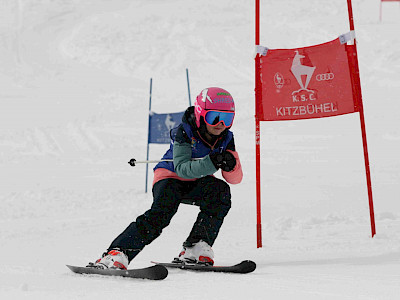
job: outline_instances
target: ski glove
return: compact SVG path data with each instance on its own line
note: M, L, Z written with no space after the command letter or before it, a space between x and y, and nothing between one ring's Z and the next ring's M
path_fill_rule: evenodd
M228 151L224 151L221 153L216 153L210 154L210 158L212 162L216 169L221 169L224 171L229 172L231 171L235 168L236 164L236 160L232 153Z

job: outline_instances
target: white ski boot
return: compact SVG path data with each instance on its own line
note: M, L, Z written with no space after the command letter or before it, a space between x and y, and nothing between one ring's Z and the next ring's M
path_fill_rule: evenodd
M214 253L210 245L205 242L201 240L190 247L184 246L179 256L174 258L173 263L191 263L209 265L214 265Z
M117 249L113 249L108 252L103 253L103 256L94 263L89 263L88 267L92 267L102 269L117 269L126 270L128 266L129 263L126 254L121 251Z

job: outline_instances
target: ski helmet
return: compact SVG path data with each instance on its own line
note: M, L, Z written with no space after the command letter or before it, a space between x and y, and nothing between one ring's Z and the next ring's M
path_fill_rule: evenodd
M214 126L222 122L223 122L226 127L231 127L232 125L235 114L235 106L233 98L228 91L221 88L215 87L211 87L203 90L200 93L196 98L195 105L195 114L196 124L199 128L201 123L200 124L201 117L208 125Z

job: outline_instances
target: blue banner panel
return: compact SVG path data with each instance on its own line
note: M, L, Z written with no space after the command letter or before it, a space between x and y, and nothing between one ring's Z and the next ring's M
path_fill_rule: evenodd
M165 144L169 144L171 141L170 134L170 130L178 126L181 122L184 112L173 113L167 114L158 114L151 112L149 118L150 118L149 125L149 136L148 143Z

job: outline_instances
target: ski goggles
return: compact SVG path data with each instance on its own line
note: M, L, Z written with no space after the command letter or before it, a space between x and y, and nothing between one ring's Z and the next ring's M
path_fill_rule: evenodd
M226 128L232 126L235 114L235 112L220 111L214 110L211 110L207 111L203 111L203 116L206 123L211 126L215 126L222 122Z

